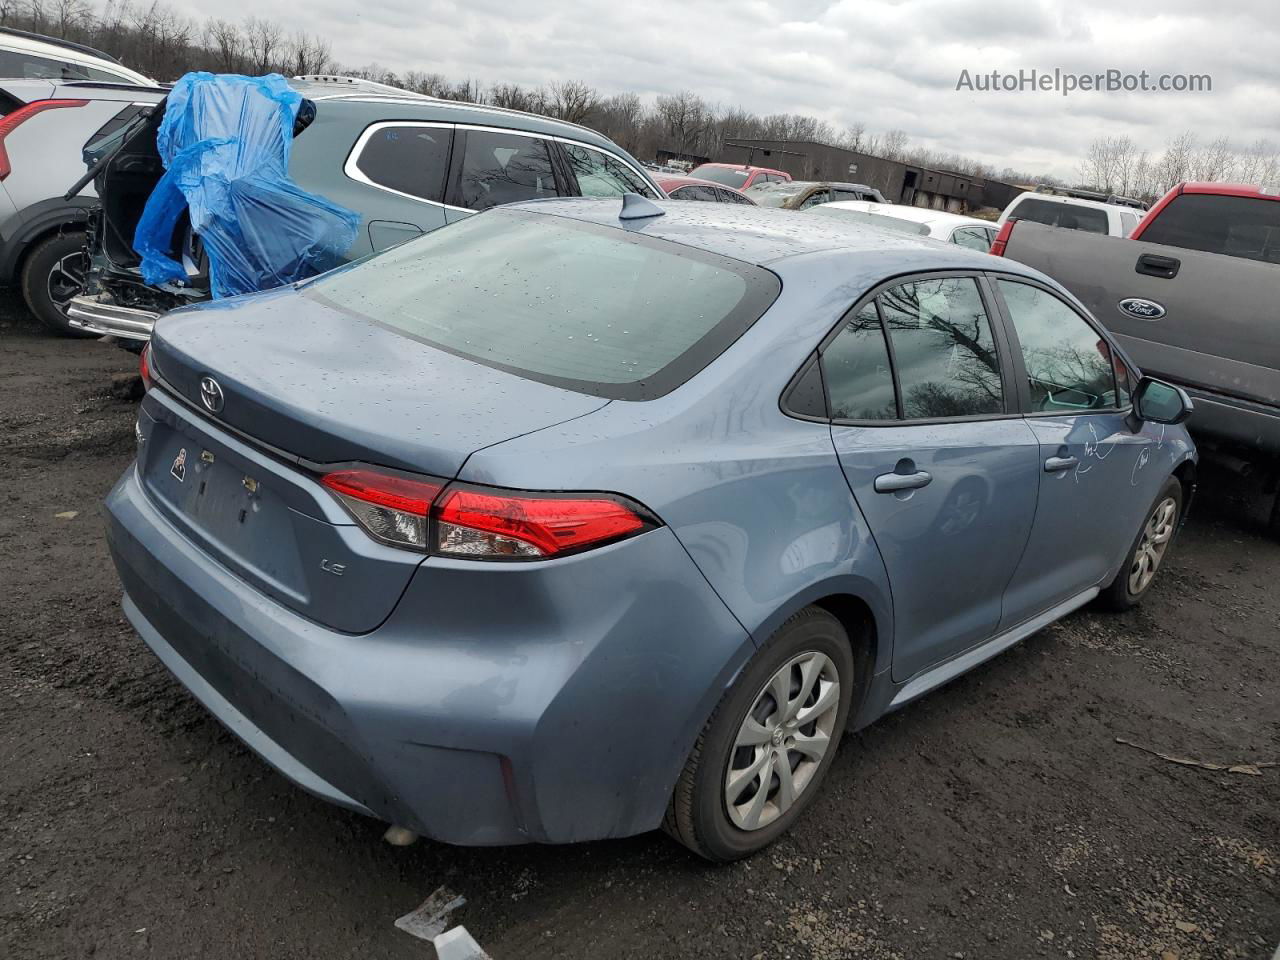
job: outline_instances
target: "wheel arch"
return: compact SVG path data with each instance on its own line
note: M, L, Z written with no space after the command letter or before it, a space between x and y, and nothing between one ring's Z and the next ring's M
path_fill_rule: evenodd
M20 229L5 243L0 254L0 282L12 285L19 282L23 265L33 249L42 241L69 229L79 231L87 230L87 216L90 204L68 204L63 201L45 201L25 211L26 218Z

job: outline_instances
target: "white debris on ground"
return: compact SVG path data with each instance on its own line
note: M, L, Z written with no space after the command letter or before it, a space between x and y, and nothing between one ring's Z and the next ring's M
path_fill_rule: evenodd
M395 920L393 926L423 940L432 941L447 929L449 914L465 905L465 898L454 893L446 887L442 886L433 891L419 907Z

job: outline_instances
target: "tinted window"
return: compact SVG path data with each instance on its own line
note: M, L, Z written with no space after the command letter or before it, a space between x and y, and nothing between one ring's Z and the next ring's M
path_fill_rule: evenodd
M723 189L718 191L720 199L725 202L749 205L754 205L753 201L744 195L733 190L727 189Z
M823 372L829 396L831 416L836 419L881 420L897 418L897 410L892 372L883 330L873 301L865 306L847 322L822 355Z
M832 193L834 200L874 200L874 197L861 191L837 188L833 188Z
M673 199L716 202L720 200L720 195L716 189L708 186L698 185L688 185L677 189L670 194Z
M831 200L829 190L823 189L814 192L804 199L799 208L803 209L824 204Z
M79 64L67 61L42 57L31 54L4 50L0 50L0 76L8 78L81 80L90 80L90 74L87 68ZM111 80L119 80L116 76Z
M1094 208L1036 198L1020 201L1010 214L1011 217L1069 229L1075 229L1104 234L1108 233L1108 221L1105 211Z
M1174 198L1155 218L1139 237L1143 241L1280 264L1280 201L1259 198L1183 194Z
M474 210L483 210L497 205L559 195L546 141L524 135L470 130L465 133L465 147L459 191L461 205Z
M1031 410L1036 411L1078 412L1083 410L1113 408L1127 403L1127 398L1117 398L1111 350L1106 341L1068 305L1052 294L1028 284L999 279L998 286L1003 296L1021 348L1031 393Z
M618 160L599 151L571 144L562 144L564 151L577 180L581 196L604 197L619 196L629 191L650 197L656 196L647 183L636 173Z
M975 280L968 277L914 281L893 287L878 297L891 342L901 391L902 415L908 419L968 416L1004 413L1000 366L991 329Z
M991 238L986 228L976 227L963 227L954 231L951 238L951 242L960 246L988 253L991 243Z
M83 147L86 163L90 163L102 155L106 149L121 138L131 122L142 112L151 109L145 105L130 104L126 106L105 123L87 140Z
M780 290L776 278L767 270L684 246L612 228L533 212L498 210L467 218L396 247L353 268L333 273L306 286L305 293L336 305L350 313L423 342L526 377L601 396L641 400L670 390L711 361L767 308Z
M405 194L436 202L443 201L453 135L452 127L384 126L370 135L357 160L356 167L374 183Z

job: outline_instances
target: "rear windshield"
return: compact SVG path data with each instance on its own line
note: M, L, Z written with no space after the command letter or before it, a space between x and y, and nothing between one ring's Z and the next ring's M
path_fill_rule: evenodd
M775 274L742 262L623 230L533 212L495 209L438 230L305 286L303 293L421 342L534 380L613 399L645 400L669 392L710 363L766 310L781 289Z
M749 171L735 168L703 166L691 171L689 176L712 181L737 188L742 187L749 177Z
M1280 201L1250 197L1216 196L1201 194L1183 194L1174 198L1155 218L1139 237L1143 241L1271 263L1280 263Z
M1106 212L1095 208L1035 198L1020 201L1013 209L1010 218L1030 221L1052 226L1104 234L1108 233L1108 220Z

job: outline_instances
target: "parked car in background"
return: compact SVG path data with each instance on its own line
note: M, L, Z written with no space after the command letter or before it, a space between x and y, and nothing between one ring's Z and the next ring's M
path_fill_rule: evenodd
M91 47L56 38L0 26L0 78L97 81L153 87L156 82L126 67L115 58Z
M875 225L897 228L908 233L916 233L985 253L989 251L997 232L995 225L988 221L921 207L907 205L879 203L871 201L837 201L810 208L815 214L838 217L853 216Z
M1137 207L1072 196L1055 195L1034 191L1027 191L1014 198L1001 213L997 222L1000 226L1011 219L1026 220L1052 226L1117 237L1127 237L1134 231L1143 215L1143 210Z
M705 163L688 171L688 175L699 179L708 180L743 191L760 183L779 183L791 181L792 177L784 171L756 166L720 163Z
M292 83L306 98L295 129L288 172L299 187L362 216L358 237L345 256L349 261L388 248L479 211L510 202L566 196L619 196L629 191L657 199L662 192L639 163L606 138L585 127L518 111L368 88L337 78L299 78ZM155 144L162 109L136 127L94 178L101 204L90 246L91 261L85 289L68 306L72 325L84 330L139 341L148 340L155 318L165 311L210 298L206 261L202 261L198 237L179 226L170 256L189 265L187 283L162 289L143 284L132 240L147 199L164 172Z
M664 828L695 852L718 862L747 856L779 837L814 800L843 735L944 684L1098 596L1120 609L1141 601L1168 552L1194 484L1195 453L1180 422L1190 405L1178 389L1138 375L1080 303L1038 271L964 249L746 205L655 202L635 197L546 201L495 207L363 262L300 284L162 317L145 359L151 385L139 412L137 457L107 498L108 543L124 588L123 611L153 652L224 724L288 778L327 800L450 844L574 842Z
M771 183L759 184L750 188L748 194L757 205L795 210L808 208L836 201L864 200L884 203L885 199L879 190L863 184L831 182L791 181L783 183Z
M714 182L686 176L675 176L658 174L655 179L658 185L671 199L736 203L754 205L754 201L740 191Z
M0 123L0 284L18 286L31 312L49 329L66 335L79 332L68 325L67 306L84 282L87 262L85 256L87 212L96 204L92 189L69 200L64 197L68 187L85 172L85 158L123 132L127 125L163 99L165 90L116 82L35 80L0 80L0 106L5 114Z
M1202 444L1216 449L1225 464L1263 469L1271 493L1280 485L1280 329L1275 302L1280 291L1280 196L1259 186L1185 182L1175 187L1146 215L1131 239L1085 236L1022 220L1005 223L992 251L1049 272L1090 307L1143 369L1184 387L1197 406L1188 426ZM1280 495L1270 510L1270 530L1280 537Z

